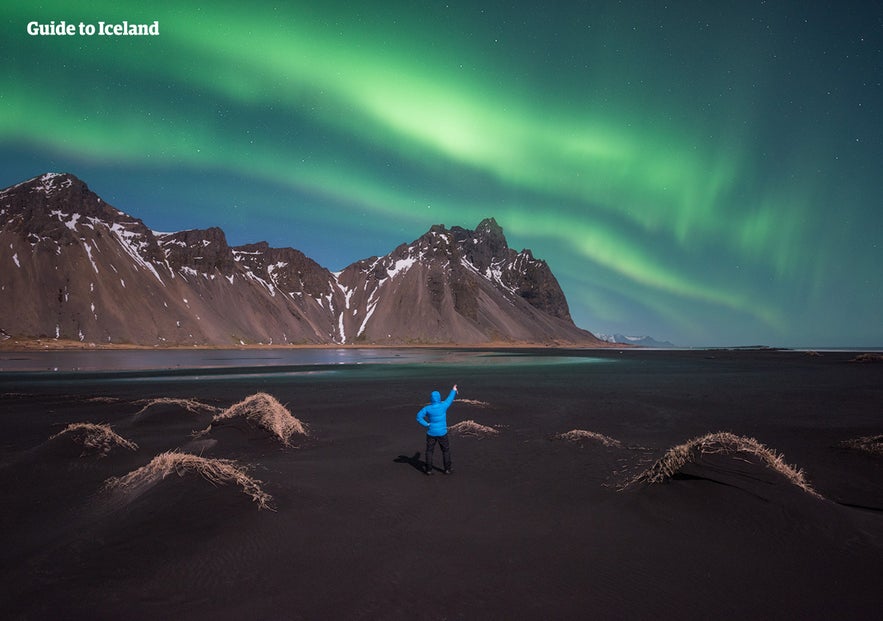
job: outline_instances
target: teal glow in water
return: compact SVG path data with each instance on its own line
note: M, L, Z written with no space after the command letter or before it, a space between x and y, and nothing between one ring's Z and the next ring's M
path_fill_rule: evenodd
M588 352L560 350L514 351L508 350L416 349L347 349L252 350L96 351L58 351L30 352L0 357L0 388L9 389L31 383L144 382L254 382L258 380L300 380L333 377L338 379L402 376L456 369L461 374L471 369L485 371L609 362L615 359L591 356Z
M399 364L425 364L481 366L499 365L564 364L595 362L609 362L608 358L597 358L581 352L570 352L566 355L547 351L500 351L445 349L359 349L334 349L248 350L113 350L87 351L43 351L9 354L0 357L0 372L33 372L37 371L66 372L78 371L117 372L198 369L257 369L267 367L322 367L332 365Z

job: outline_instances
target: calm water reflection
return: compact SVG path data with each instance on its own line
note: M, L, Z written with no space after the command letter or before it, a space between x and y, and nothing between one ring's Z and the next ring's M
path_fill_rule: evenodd
M523 365L543 365L606 362L611 359L593 357L590 352L555 350L484 350L403 348L399 349L340 349L243 350L108 350L86 351L43 351L0 354L0 373L45 372L126 372L198 369L220 371L227 369L232 373L246 368L252 374L265 367L269 373L278 373L285 367L326 367L335 365L400 364L488 366Z

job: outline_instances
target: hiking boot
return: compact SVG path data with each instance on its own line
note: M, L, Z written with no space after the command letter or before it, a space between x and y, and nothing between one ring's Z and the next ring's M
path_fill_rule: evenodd
M433 470L430 466L430 468L426 468L424 471L426 475L431 475L433 474Z
M452 472L451 468L448 468L443 471L444 473L444 474L448 475L452 474Z

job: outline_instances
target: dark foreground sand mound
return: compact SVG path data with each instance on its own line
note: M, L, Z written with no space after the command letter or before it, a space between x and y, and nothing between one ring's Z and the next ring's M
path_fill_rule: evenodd
M109 425L105 424L81 423L74 423L68 425L61 431L51 436L48 441L45 450L58 453L75 453L79 450L79 457L104 458L113 451L120 449L133 451L138 448L137 444L124 438L113 431Z
M777 454L754 439L725 432L717 432L698 437L671 448L648 469L636 476L627 485L642 483L654 484L661 483L680 477L708 478L731 484L738 479L755 482L764 480L762 470L766 470L774 475L770 481L781 479L816 497L822 498L808 483L802 471L786 463L781 455Z
M236 485L257 504L260 509L270 508L271 496L263 491L260 481L249 476L245 468L232 460L207 458L195 455L173 451L169 451L156 456L148 464L137 469L122 477L109 479L104 486L106 490L127 501L139 496L171 475L181 477L197 475L212 485L219 486L230 484Z
M456 435L478 437L483 437L496 435L500 432L496 428L480 424L472 420L464 420L449 427L449 432Z
M200 435L211 433L214 429L227 427L240 428L244 431L257 430L267 433L279 440L284 446L290 446L292 436L308 436L309 432L305 424L293 416L290 411L271 395L264 393L258 393L248 397L213 417L211 425L200 433Z

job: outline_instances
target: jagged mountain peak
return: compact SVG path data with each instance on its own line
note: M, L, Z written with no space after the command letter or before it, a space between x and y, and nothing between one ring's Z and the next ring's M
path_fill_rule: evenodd
M4 195L11 192L27 192L32 193L37 192L47 195L51 195L61 190L74 186L86 187L86 184L72 174L68 173L47 172L0 191L0 195Z
M98 217L108 221L115 220L124 214L106 203L89 188L87 184L71 173L45 173L0 191L3 202L11 207L27 205L32 210L51 209L88 216Z
M490 246L497 251L502 251L508 249L507 241L505 237L503 228L499 225L493 217L483 219L478 225L475 230L475 235L479 242Z
M104 201L88 187L86 183L70 173L45 173L0 191L0 214L3 230L20 235L30 243L34 248L58 254L63 247L80 244L94 236L109 233L117 238L129 249L150 260L161 260L161 254L152 233L140 219L127 215Z
M158 234L159 243L171 267L177 271L186 268L202 273L211 273L216 271L228 277L234 272L236 263L233 251L228 244L223 230L217 227L210 227L206 229L194 229L171 233Z
M264 279L286 293L305 293L315 298L328 296L332 290L333 276L330 272L298 250L289 247L277 248L272 247L265 241L232 247L236 262L253 275Z
M446 228L444 224L433 224L428 231L409 244L403 244L398 247L394 253L402 254L402 252L407 252L412 254L416 251L428 252L434 254L448 254L452 240L452 231ZM402 247L407 248L407 251L399 251Z
M449 229L443 224L433 224L429 230L412 243L402 245L408 248L420 247L438 253L443 253L457 257L466 257L481 270L485 269L490 263L492 259L508 258L510 250L501 226L492 217L483 219L474 230L469 229L459 226L453 226ZM477 263L474 257L478 257Z
M223 230L218 227L211 227L204 229L191 229L170 233L155 233L164 243L180 243L201 245L206 246L210 244L218 244L223 247L228 247L226 236Z
M83 182L72 174L64 173L47 173L0 191L0 210L5 220L5 228L22 232L26 235L34 234L40 238L53 240L60 243L73 243L77 238L77 233L83 226L91 228L100 223L110 228L114 227L143 234L148 232L142 221L126 214L104 201Z

